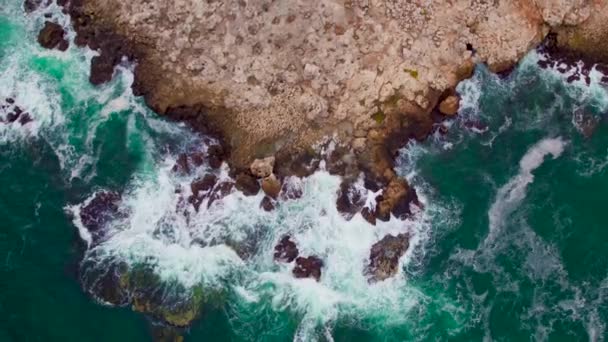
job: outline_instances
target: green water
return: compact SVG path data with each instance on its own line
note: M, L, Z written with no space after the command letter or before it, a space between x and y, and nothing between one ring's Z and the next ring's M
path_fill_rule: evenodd
M501 80L480 66L474 77L458 87L465 99L459 118L451 122L448 135L407 147L400 156L399 171L417 186L426 204L424 223L411 223L417 237L398 280L370 287L351 273L352 256L362 255L356 241L348 241L350 229L363 241L375 239L369 230L397 229L398 223L372 228L331 218L329 225L339 233L325 231L300 236L303 249L323 254L328 259L328 273L319 284L296 282L265 257L270 251L226 274L208 259L225 252L182 247L172 236L192 228L173 218L172 234L127 234L152 222L145 219L173 203L173 189L161 190L184 180L164 178L177 152L196 144L198 138L182 126L159 119L129 93L130 71L122 69L111 84L96 89L87 83L89 52L72 47L67 53L45 51L35 44L36 33L43 21L42 12L26 17L15 0L0 0L0 102L10 96L35 119L27 126L0 124L0 309L0 341L151 341L150 318L127 307L117 308L97 303L81 284L81 264L86 247L68 210L101 189L123 192L132 210L129 222L112 222L116 237L98 249L114 258L140 263L155 256L156 271L184 290L202 284L221 288L221 298L205 308L189 330L181 331L187 341L216 340L251 341L328 340L330 336L337 341L476 340L604 341L608 316L608 215L603 196L608 192L608 127L603 121L608 97L601 86L568 85L552 73L536 68L532 53L508 80ZM336 179L320 173L304 183L316 192L267 216L244 199L218 213L208 213L224 232L243 232L244 227L270 231L269 244L280 234L280 227L296 224L288 218L296 212L304 213L304 224L326 225L310 207L333 205ZM599 121L595 131L588 138L575 127L575 112ZM485 133L476 133L465 127L468 121L480 121L489 127ZM60 23L68 20L53 8L49 11ZM344 248L343 254L325 250Z

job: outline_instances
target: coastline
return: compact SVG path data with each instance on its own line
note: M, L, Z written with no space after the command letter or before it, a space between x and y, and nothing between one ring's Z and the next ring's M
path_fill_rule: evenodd
M327 1L319 1L320 8L331 7L330 13L321 19L290 14L290 7L227 2L224 6L205 5L198 7L186 0L163 9L174 17L158 17L160 7L136 2L126 5L94 1L75 0L61 3L71 17L77 35L76 43L101 52L92 62L90 80L95 85L111 80L114 68L125 58L136 63L133 91L144 98L150 108L169 119L186 122L197 131L214 136L221 142L222 152L218 157L229 164L233 176L251 181L250 165L257 158L273 157L276 177L281 184L287 176L311 174L322 159L329 163L328 170L345 178L346 188L362 173L370 190L384 189L384 197L378 199L378 208L369 221L388 220L391 214L400 217L410 202L415 200L415 192L394 173L394 156L410 139L423 140L438 127L438 123L456 113L458 107L457 84L472 75L475 63L487 63L493 72L507 74L525 53L539 45L550 31L566 24L569 31L580 22L593 22L606 4L565 3L536 5L525 3L466 8L461 4L440 4L435 8L400 9L393 3L376 4L374 9L353 4L342 9ZM280 33L272 25L286 30L295 25L312 25L315 36L329 41L328 45L317 39L318 47L358 59L345 71L351 79L338 77L335 71L320 68L312 62L304 64L301 71L293 70L292 52L281 53L281 46L253 44L254 64L274 53L280 54L271 63L291 62L287 70L273 69L249 76L244 84L238 81L214 87L223 78L234 79L236 74L224 65L211 74L199 68L184 72L181 65L199 61L190 50L201 39L210 39L219 33L230 37L230 24L240 29L249 22L255 24L255 31L248 26L250 38L262 35L270 42ZM191 21L204 12L217 22L208 32L193 36L190 30L188 41L170 45L183 26L179 18ZM391 24L410 19L430 26L417 34L401 36ZM380 34L389 35L387 39L397 42L405 39L410 47L403 45L403 52L386 50L394 42L378 47L373 40ZM253 52L240 49L238 43L214 41L207 50L234 49L246 56ZM318 148L332 141L338 146L330 155L321 155ZM164 36L143 31L152 24L161 25ZM465 22L447 27L436 22L447 18ZM234 24L234 13L245 12L244 23ZM448 97L451 103L446 115L439 110ZM259 21L274 15L270 29ZM272 85L277 77L284 80L276 88ZM305 45L316 51L314 45L305 38ZM580 37L574 47L583 51ZM321 29L316 28L318 19L326 25ZM355 48L348 44L347 38L359 45ZM407 61L407 56L426 60ZM188 7L196 10L194 14L186 14ZM257 95L266 102L254 103ZM379 48L386 57L372 51ZM175 37L168 43L166 35ZM299 40L290 33L290 40ZM503 19L499 14L509 12ZM566 43L560 42L563 51Z
M349 184L355 180L361 171L366 177L365 187L375 191L382 189L388 196L378 201L378 211L369 216L370 222L376 219L389 220L392 213L395 216L405 215L410 203L415 201L415 191L393 171L395 153L411 139L423 140L437 128L435 124L450 116L440 114L439 107L443 100L454 94L456 83L442 91L430 89L424 99L427 104L424 108L416 106L414 110L402 113L401 110L409 105L395 98L386 101L382 106L382 123L372 127L364 137L357 137L353 131L353 142L340 145L329 154L322 155L308 146L294 146L302 148L305 152L298 152L289 148L281 149L270 154L275 156L276 160L269 174L275 173L281 181L292 175L304 176L315 171L321 161L325 161L329 172L344 177L346 189L341 193L347 193ZM185 121L198 131L222 139L222 151L217 153L215 157L220 161L227 161L231 167L232 175L237 177L244 174L255 182L261 182L270 175L266 172L261 177L254 175L249 165L252 160L244 162L236 162L230 153L235 149L234 136L227 134L230 123L214 121L214 115L226 115L231 111L225 108L214 108L198 103L194 105L179 104L175 106L159 107L155 108L154 95L147 87L146 77L160 77L156 75L147 75L145 70L136 70L136 82L134 86L134 92L145 97L149 105L159 113L177 121ZM74 7L78 2L73 2L68 5L78 34L77 43L102 51L100 57L93 62L91 75L93 83L102 82L112 76L114 66L121 62L123 55L134 61L145 61L145 49L140 50L126 38L89 20L90 13L78 12L83 7ZM355 203L346 203L345 212L364 210ZM498 71L508 70L516 61L510 64L500 63L493 66ZM363 148L357 149L353 144L355 139L366 139ZM462 75L464 80L473 70L470 64L468 69ZM186 156L186 164L193 160L193 156ZM268 153L249 157L269 157ZM144 307L141 311L151 311ZM314 140L316 146L320 140Z

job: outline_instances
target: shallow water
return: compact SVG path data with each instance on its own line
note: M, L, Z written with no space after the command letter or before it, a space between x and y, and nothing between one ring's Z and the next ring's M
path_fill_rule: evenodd
M258 208L262 196L246 197L236 192L197 213L182 200L195 176L180 176L171 170L181 151L204 151L211 143L178 124L164 121L151 112L129 91L133 76L128 65L119 68L113 83L95 88L88 83L88 63L94 52L72 46L66 53L44 50L36 45L36 32L43 24L42 11L26 17L15 0L0 0L0 101L9 96L35 120L27 125L0 123L0 212L5 221L0 232L0 341L82 341L151 340L148 319L128 308L111 307L95 300L88 291L101 272L119 264L135 270L143 265L159 278L158 289L166 306L190 300L201 292L209 296L200 317L185 334L186 340L297 340L376 341L429 340L605 340L608 309L606 301L608 222L602 196L608 189L608 127L603 123L608 97L595 74L590 87L582 83L567 84L561 74L535 66L540 55L532 51L510 77L503 81L480 65L473 78L459 84L464 103L457 119L447 122L449 132L403 148L397 170L417 187L425 209L406 222L394 220L371 227L359 214L347 222L334 208L340 179L321 170L306 179L292 179L293 186L303 189L303 198L283 202L270 214ZM371 286L363 274L371 245L387 234L411 233L412 241L397 277ZM87 245L92 236L78 219L78 211L97 191L122 192L121 215L113 218L106 227L110 235L102 243ZM277 265L272 258L274 244L286 233L296 239L301 254L321 256L325 264L320 282L291 277L291 265ZM255 241L253 256L245 261L219 240L228 244ZM213 172L221 179L228 178L226 168L214 171L204 164L197 173ZM56 7L47 10L59 23L70 24ZM585 119L599 122L592 135L586 137Z

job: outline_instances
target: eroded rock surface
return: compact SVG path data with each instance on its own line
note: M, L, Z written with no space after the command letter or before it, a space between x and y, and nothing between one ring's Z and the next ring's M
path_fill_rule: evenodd
M393 276L398 272L399 260L407 250L409 246L409 235L404 233L396 236L388 235L383 238L372 246L370 253L370 260L368 268L369 281L372 282L382 281Z
M65 37L66 33L62 26L54 22L46 21L44 26L39 33L38 37L38 41L41 46L48 49L57 49L63 51L68 50L69 44Z
M319 281L321 277L321 270L324 264L322 260L318 257L314 256L307 257L297 257L295 261L295 266L292 272L296 278L312 278Z
M301 153L324 137L335 134L344 144L356 144L359 151L366 145L383 144L390 133L414 126L428 126L428 117L440 94L470 74L474 63L485 62L495 71L507 70L524 54L539 43L551 29L564 36L563 44L583 51L590 50L589 42L600 43L605 35L606 2L578 0L471 1L467 0L419 1L382 0L372 1L350 1L322 0L300 1L238 0L216 1L178 0L169 2L158 0L77 0L68 4L81 42L100 50L102 54L93 61L91 80L95 83L107 81L121 54L138 60L135 88L158 113L167 113L178 107L204 107L203 116L224 135L232 148L231 163L242 168L248 167L254 158L287 149Z

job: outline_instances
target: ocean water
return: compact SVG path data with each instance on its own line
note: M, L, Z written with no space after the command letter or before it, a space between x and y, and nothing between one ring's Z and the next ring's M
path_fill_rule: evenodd
M258 208L262 196L246 197L236 192L197 212L183 202L191 181L201 174L215 173L219 179L228 179L227 169L213 170L204 164L192 175L179 175L171 170L180 152L206 150L213 142L182 125L161 119L131 94L132 66L121 66L110 84L95 88L88 83L88 65L95 52L72 45L67 52L43 50L35 40L46 13L69 30L69 21L56 6L25 16L17 0L0 0L0 106L9 97L34 120L28 124L0 124L0 341L150 341L153 318L126 307L108 305L92 291L104 273L120 267L128 273L144 268L155 278L153 291L161 294L160 306L171 307L203 298L198 318L182 333L186 341L426 341L430 340L485 341L603 341L608 331L608 217L603 194L608 193L608 94L593 71L591 84L565 82L567 75L537 67L540 54L532 51L509 77L502 80L479 65L474 76L457 87L464 101L458 117L445 123L448 134L437 133L423 143L411 143L400 152L397 171L417 187L425 208L406 221L393 220L371 227L359 214L347 222L334 208L340 179L322 170L305 179L290 179L290 185L303 191L301 199L284 201L270 214ZM409 233L413 238L396 277L370 286L363 273L371 246L387 234ZM277 265L272 258L274 245L286 233L296 239L301 254L321 256L325 264L320 282L291 277L291 265ZM97 244L79 219L79 211L100 191L121 192L120 213L106 223L107 236ZM254 252L244 261L228 245L248 245ZM0 117L5 119L9 109L0 109Z

